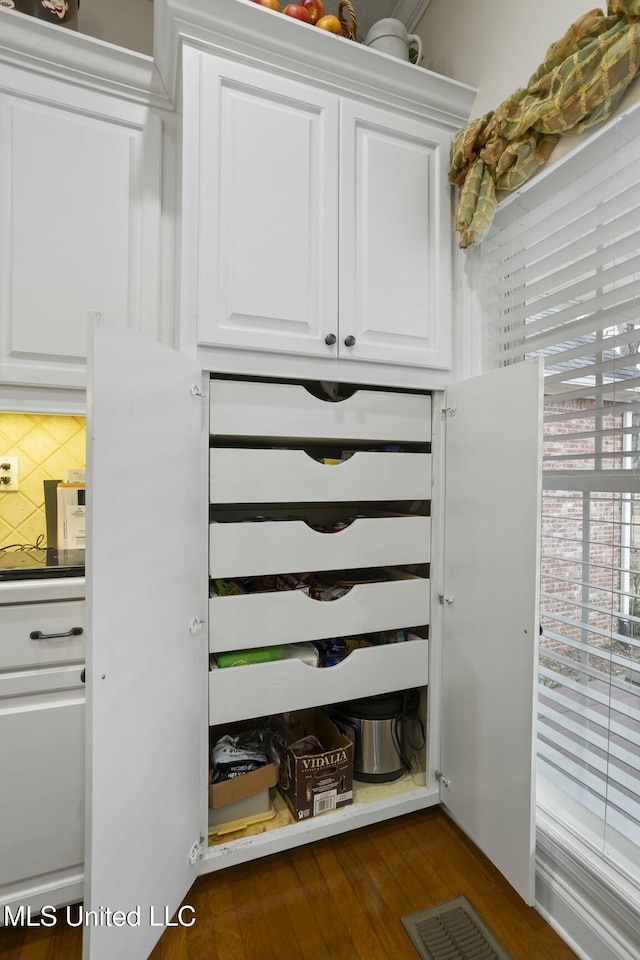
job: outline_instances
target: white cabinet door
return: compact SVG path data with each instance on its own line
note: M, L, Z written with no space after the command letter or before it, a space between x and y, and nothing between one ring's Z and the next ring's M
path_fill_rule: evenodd
M201 55L185 47L185 114L198 112L192 135L186 119L183 152L184 177L192 177L195 156L199 158L199 194L193 216L197 216L197 325L199 343L303 354L335 356L335 348L325 344L325 335L337 332L338 100L335 96L275 75ZM191 260L189 248L182 255Z
M22 670L13 670L0 675L0 769L2 773L2 788L0 792L0 822L3 826L0 862L0 902L12 898L1 888L10 884L14 897L17 883L36 894L41 890L45 873L49 899L45 903L56 903L56 886L63 888L67 878L58 880L56 873L74 867L81 873L84 854L84 770L85 692L81 680L81 665L63 665Z
M86 907L130 911L140 907L140 925L86 927L85 955L93 960L148 956L163 927L150 925L152 908L157 923L175 910L197 874L195 861L206 788L207 636L202 628L207 594L206 565L205 399L195 387L200 381L200 368L190 359L118 325L97 320L90 352L88 411L87 597L90 643L87 659L88 751L87 885Z
M443 775L441 797L454 818L529 904L534 900L535 728L535 692L537 675L542 383L541 366L537 360L515 365L460 384L447 390L445 548L441 770Z
M447 369L451 367L451 292L450 253L451 241L450 190L446 176L450 134L434 124L343 99L341 103L341 211L340 320L339 351L341 357Z
M149 310L156 314L158 274L161 124L157 116L140 108L137 123L115 120L116 105L95 94L93 107L50 102L59 94L74 98L62 84L43 82L42 100L12 95L0 96L0 167L3 173L0 197L0 379L6 383L84 388L86 377L86 318L89 311L100 310L130 326L141 328ZM101 110L111 110L111 115L100 116Z

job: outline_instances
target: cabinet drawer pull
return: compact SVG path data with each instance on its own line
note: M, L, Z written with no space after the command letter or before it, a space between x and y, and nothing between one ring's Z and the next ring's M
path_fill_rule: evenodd
M58 633L46 634L41 631L34 631L30 633L30 639L37 640L46 640L83 635L83 627L73 627L64 633Z
M335 344L337 339L336 335L332 333L329 333L325 338L325 344L331 346Z
M354 335L350 335L345 338L344 343L347 347L351 347L356 344L356 339Z

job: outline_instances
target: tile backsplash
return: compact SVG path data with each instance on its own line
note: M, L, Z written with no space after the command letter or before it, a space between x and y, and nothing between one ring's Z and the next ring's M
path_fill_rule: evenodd
M55 415L6 413L0 413L0 456L19 457L19 491L6 493L0 492L0 548L13 544L35 544L39 535L46 536L43 479L66 480L69 468L84 468L86 456L86 430L84 417Z

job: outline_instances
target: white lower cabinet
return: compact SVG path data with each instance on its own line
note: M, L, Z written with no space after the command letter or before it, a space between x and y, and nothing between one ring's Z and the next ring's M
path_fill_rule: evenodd
M337 402L319 399L313 384L217 379L192 359L98 318L94 332L87 457L93 493L88 509L88 587L92 641L87 661L89 731L86 909L141 910L140 926L87 926L85 956L98 960L116 955L146 958L162 931L150 919L173 914L198 875L441 802L527 901L533 902L533 698L536 656L540 370L537 362L518 365L432 395L363 387ZM282 821L254 836L232 835L208 844L209 728L416 687L427 737L412 774L386 785L356 783L353 803L300 822ZM409 627L408 640L356 650L334 667L317 667L295 659L236 666L214 666L220 653ZM337 601L322 601L287 589L227 596L221 580L278 574L341 572L343 580L377 568ZM407 489L392 467L378 471L376 459L419 457ZM355 500L348 459L338 464L337 448L361 460L362 495ZM366 497L368 482L379 491L380 500Z
M82 677L84 653L84 600L0 604L0 768L3 774L0 795L0 823L2 827L0 866L0 914L8 907L15 912L22 905L30 906L35 915L41 906L69 902L82 897L84 846L84 777L85 699Z

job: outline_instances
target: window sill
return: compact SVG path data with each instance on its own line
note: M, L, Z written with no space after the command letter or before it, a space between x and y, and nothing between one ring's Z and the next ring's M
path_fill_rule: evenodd
M566 806L552 803L553 797L541 784L536 821L536 907L579 956L590 960L635 960L640 954L640 878L637 868L631 877L615 867L586 840L582 839L568 824L565 817Z

